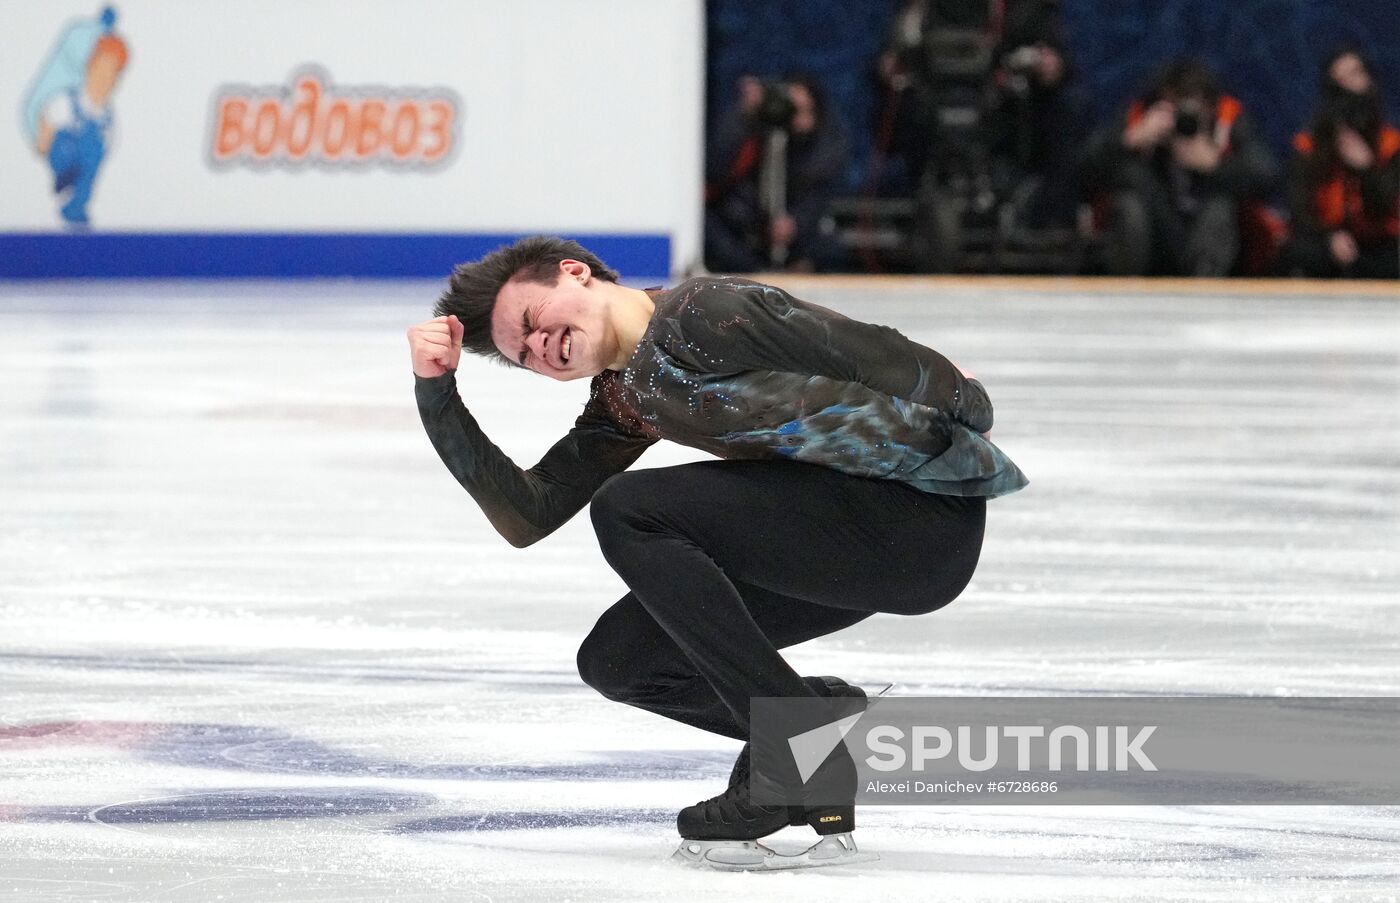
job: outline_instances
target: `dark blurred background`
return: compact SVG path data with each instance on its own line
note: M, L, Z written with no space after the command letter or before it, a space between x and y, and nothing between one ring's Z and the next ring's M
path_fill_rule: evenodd
M1327 57L1340 46L1353 45L1366 56L1380 91L1385 118L1392 124L1400 122L1400 2L1393 0L1118 0L1112 2L1065 0L1051 5L1060 43L1080 101L1078 133L1086 142L1095 131L1115 131L1129 104L1167 62L1195 57L1209 66L1223 92L1239 100L1277 168L1261 198L1285 229L1290 221L1288 177L1295 133L1307 128L1318 105L1320 72ZM890 88L876 75L882 51L887 49L896 18L909 8L909 0L770 0L709 0L708 11L707 121L711 137L721 130L743 76L772 79L808 73L829 99L829 113L844 131L847 151L840 177L831 190L837 217L848 222L907 233L925 213L895 206L857 208L859 196L914 197L918 192L918 174L899 176L900 161L890 152L887 119ZM970 254L924 266L886 240L854 249L848 229L844 250L814 269L1111 271L1091 238L1102 233L1108 216L1100 209L1094 222L1082 211L1073 265L1057 266L1053 241L1046 257L1014 260L1015 254ZM1278 233L1268 262L1254 267L1280 272L1279 252L1288 235ZM980 226L967 222L962 240L971 248L982 240L968 237ZM711 147L710 183L721 168ZM992 16L1003 14L1007 4L992 2ZM1081 191L1080 201L1092 206L1096 199ZM831 206L827 205L826 231L831 233Z

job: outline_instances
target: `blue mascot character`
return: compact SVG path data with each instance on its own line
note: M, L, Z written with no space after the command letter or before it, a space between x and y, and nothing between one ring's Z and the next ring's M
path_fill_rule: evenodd
M97 20L82 20L67 27L26 98L22 117L32 147L47 160L52 170L56 195L72 190L60 211L65 222L78 227L88 224L87 208L97 173L108 150L112 123L111 96L129 55L126 43L114 33L115 11L107 6Z

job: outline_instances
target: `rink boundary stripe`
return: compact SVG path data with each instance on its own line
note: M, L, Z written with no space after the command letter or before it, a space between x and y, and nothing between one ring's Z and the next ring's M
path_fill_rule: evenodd
M206 232L105 232L76 234L0 232L0 278L19 279L70 278L294 278L314 277L445 278L456 263L474 259L530 233ZM559 232L589 248L614 269L631 274L664 274L671 270L671 237L663 233L589 233Z

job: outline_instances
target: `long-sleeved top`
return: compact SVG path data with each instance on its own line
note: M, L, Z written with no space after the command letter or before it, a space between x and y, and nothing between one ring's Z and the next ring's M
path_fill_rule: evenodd
M992 497L1016 491L1028 482L1017 466L983 435L992 427L992 405L979 381L965 378L947 358L885 326L869 324L794 297L778 288L734 277L702 277L653 295L654 311L640 341L622 371L607 369L593 378L590 399L572 428L528 471L520 468L485 436L458 396L453 370L435 378L414 377L423 426L444 463L506 539L519 548L545 537L580 510L607 478L626 469L653 443L663 438L726 458L793 460L828 466L859 477L896 479L929 493Z

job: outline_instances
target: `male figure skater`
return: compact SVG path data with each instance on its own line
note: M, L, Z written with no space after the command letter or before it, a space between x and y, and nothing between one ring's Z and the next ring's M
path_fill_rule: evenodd
M840 630L879 612L913 615L932 611L955 599L970 579L981 551L986 500L1026 485L1020 470L986 438L993 411L983 387L938 353L885 326L868 324L796 298L778 288L735 277L700 277L664 291L620 286L617 273L574 241L534 236L457 268L431 319L408 329L419 409L430 439L448 468L510 544L522 548L548 535L588 503L603 555L631 590L602 615L577 654L581 677L604 696L725 736L748 740L750 698L865 695L837 678L800 677L777 649ZM455 374L462 349L557 379L591 378L591 397L572 428L531 469L521 470L484 435L458 395ZM852 805L766 806L750 801L747 744L723 793L679 812L681 837L699 841L752 840L806 822L822 835L847 834L855 827ZM662 438L711 452L721 459L624 473L649 445Z

